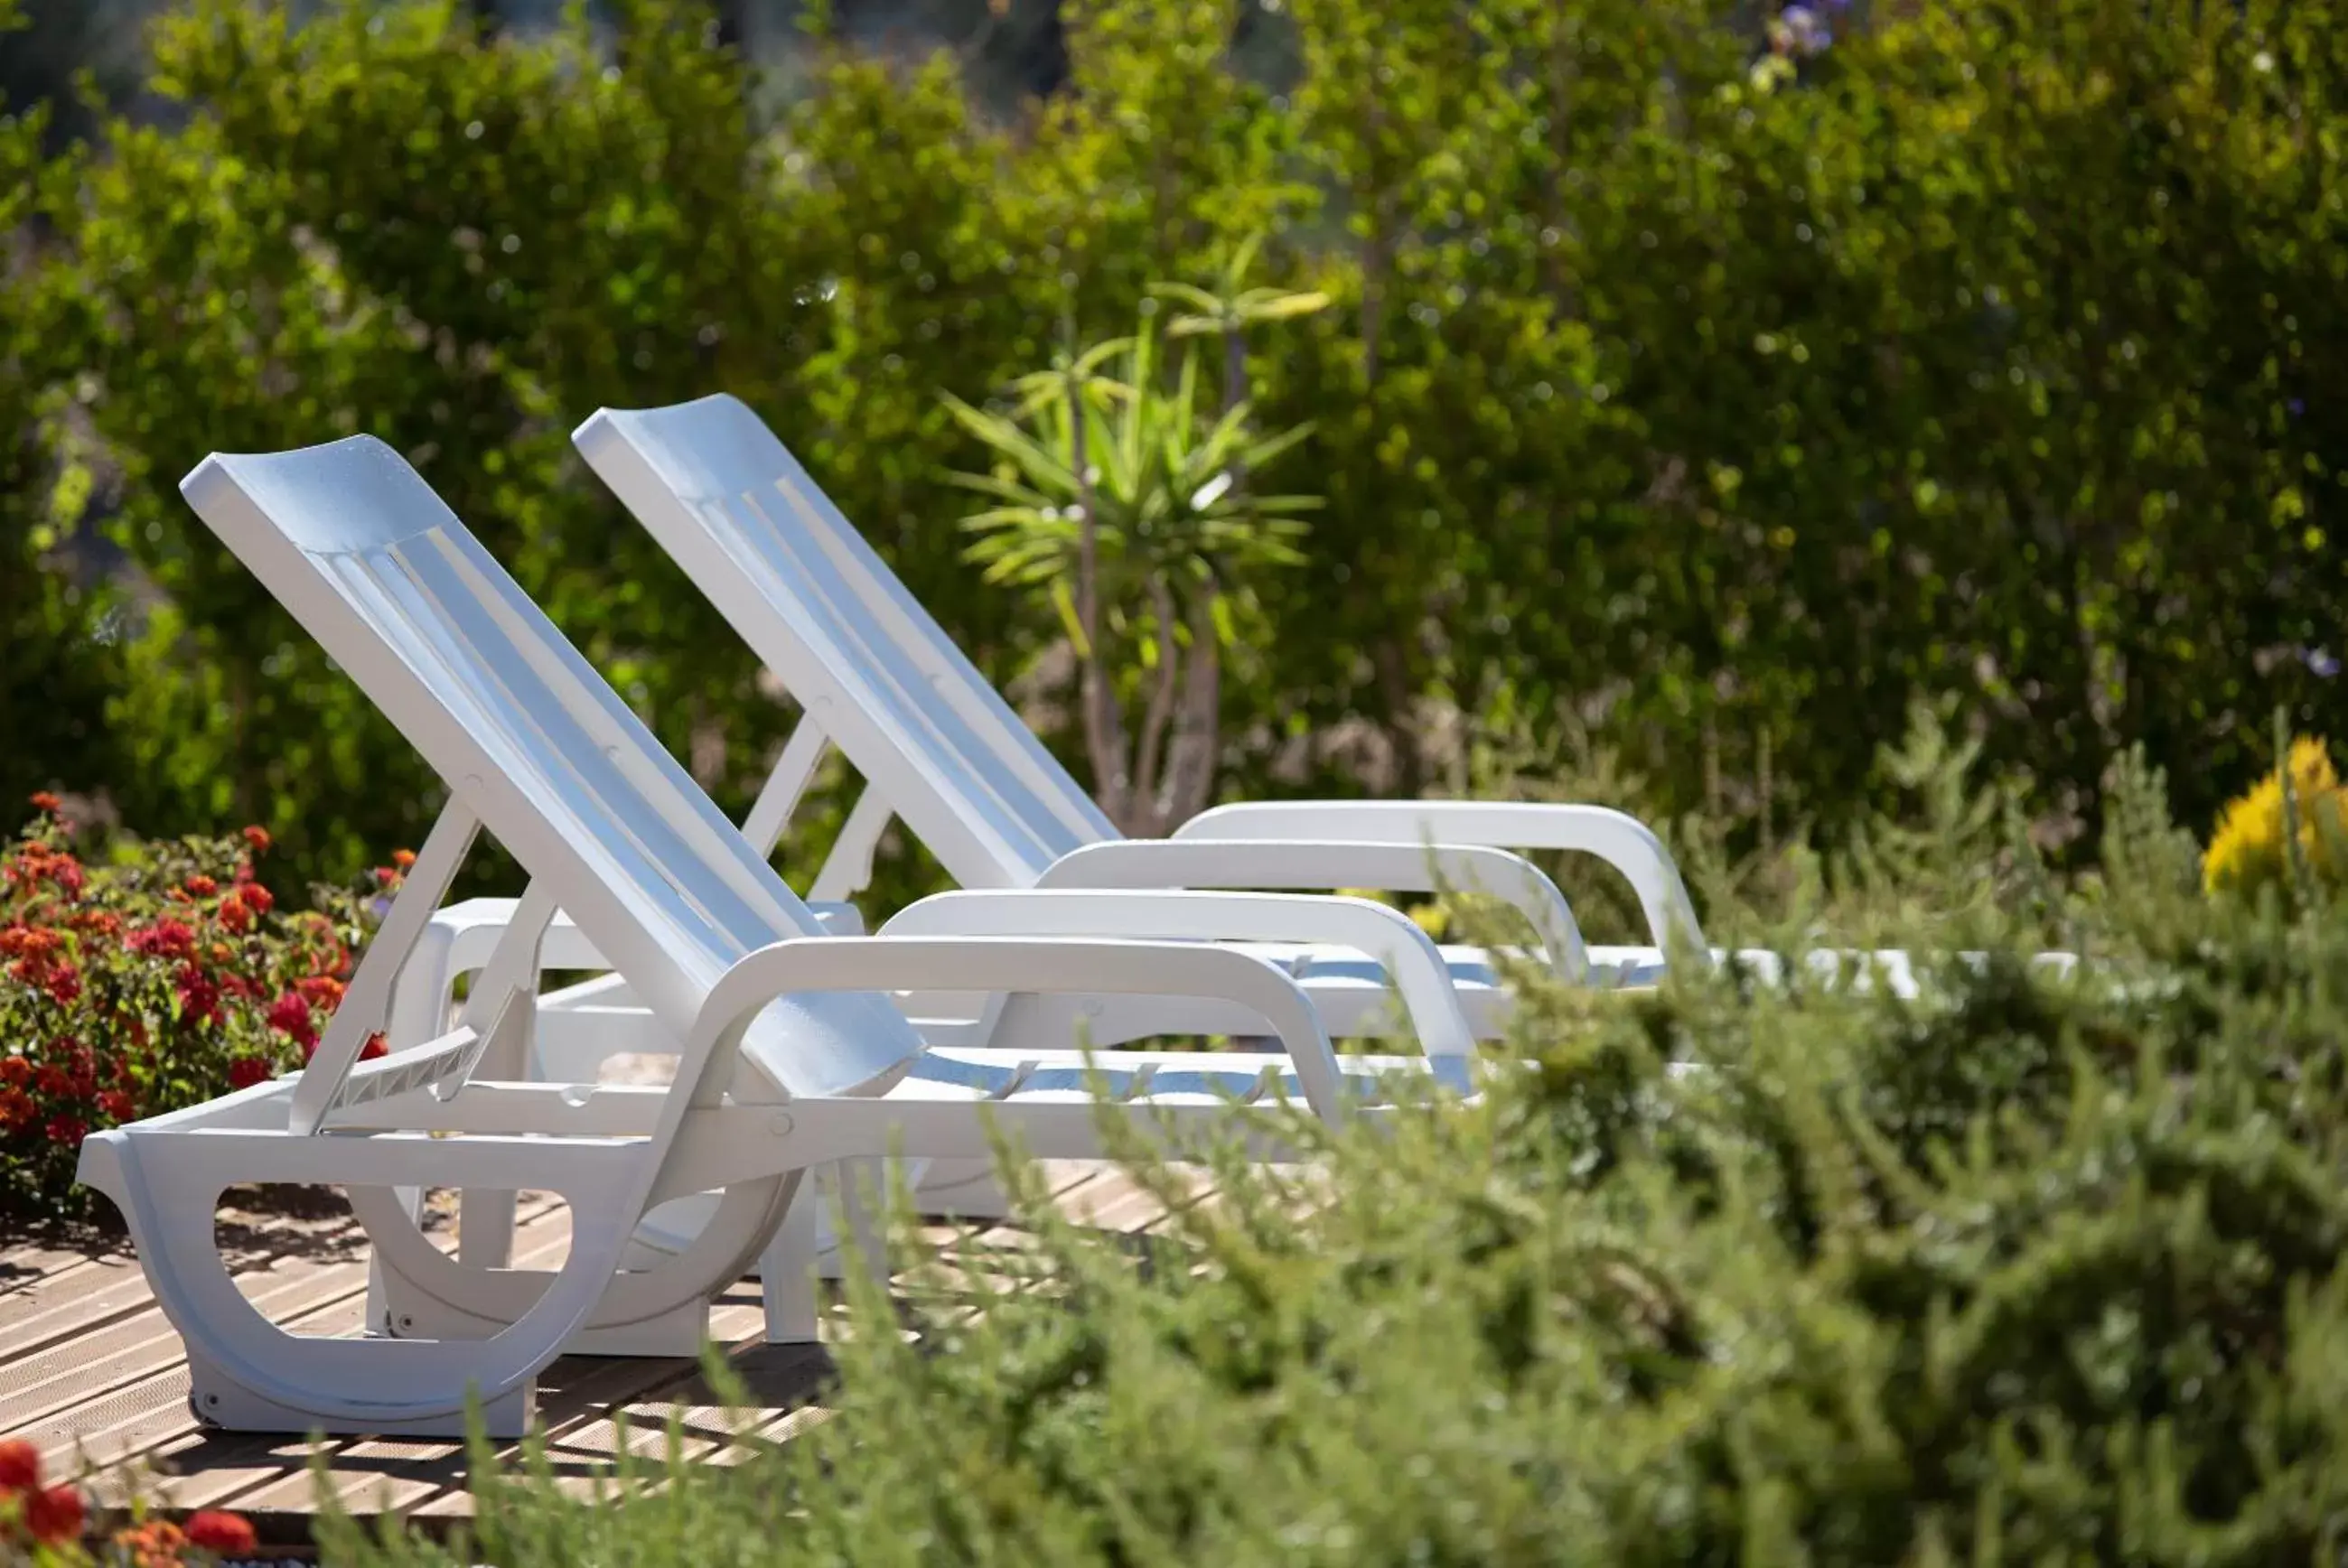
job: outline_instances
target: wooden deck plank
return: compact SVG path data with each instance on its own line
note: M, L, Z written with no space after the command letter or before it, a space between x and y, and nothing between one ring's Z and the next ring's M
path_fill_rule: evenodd
M88 1244L48 1246L28 1245L0 1250L0 1324L12 1320L9 1314L16 1310L15 1304L24 1294L44 1289L71 1273L100 1267L108 1263L128 1261L127 1249L103 1251Z
M362 1517L386 1511L444 1524L472 1511L463 1444L354 1439L314 1443L297 1437L225 1433L201 1427L188 1409L189 1382L183 1348L126 1252L39 1243L0 1251L0 1435L28 1437L60 1474L83 1471L102 1504L121 1504L131 1486L169 1512L233 1506L301 1545L320 1501L310 1463L323 1457L333 1497ZM741 1282L714 1307L711 1328L749 1403L727 1408L694 1361L565 1358L541 1375L540 1410L545 1453L564 1490L590 1493L613 1470L622 1448L661 1469L674 1419L687 1461L725 1465L770 1450L828 1414L817 1402L832 1366L822 1346L767 1346L756 1281ZM304 1334L355 1335L363 1331L367 1266L364 1232L345 1214L223 1213L222 1241L240 1288L274 1320ZM1045 1165L1045 1191L1080 1223L1132 1233L1163 1221L1164 1207L1117 1173L1093 1163L1055 1162ZM547 1266L568 1246L568 1212L541 1194L525 1194L514 1237L517 1266ZM970 1235L984 1248L1017 1249L1029 1234L1009 1223L922 1227L933 1242ZM835 1312L826 1333L857 1331ZM500 1461L515 1462L520 1445L502 1445ZM452 1243L444 1223L434 1240Z
M108 1469L151 1455L158 1446L199 1430L187 1406L190 1388L182 1345L151 1296L137 1314L108 1331L122 1340L111 1357L94 1357L40 1400L23 1400L7 1391L15 1363L0 1368L0 1408L8 1411L8 1434L30 1438L52 1463L73 1464L77 1454ZM363 1330L367 1269L355 1224L348 1237L327 1235L316 1248L333 1262L304 1255L277 1258L237 1276L240 1286L259 1308L287 1327L312 1335L355 1335ZM520 1235L551 1223L541 1202L524 1215ZM58 1393L75 1396L68 1404L57 1403Z

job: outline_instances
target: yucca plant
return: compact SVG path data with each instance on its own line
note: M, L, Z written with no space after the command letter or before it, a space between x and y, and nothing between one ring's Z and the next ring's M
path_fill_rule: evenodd
M1303 561L1297 545L1317 497L1261 493L1249 478L1310 435L1310 424L1263 436L1255 430L1244 398L1214 414L1202 410L1196 355L1187 343L1165 364L1150 314L1133 334L1098 344L1014 382L1007 412L984 411L948 395L953 415L994 454L992 472L954 474L953 481L995 502L962 523L976 538L966 557L983 566L986 581L1014 586L1046 599L1061 620L1079 669L1084 727L1098 804L1126 833L1158 835L1202 808L1211 794L1219 750L1221 658L1255 573Z
M1225 261L1213 289L1175 281L1151 283L1150 293L1184 308L1167 325L1169 339L1212 335L1221 343L1223 380L1220 405L1228 410L1246 400L1250 381L1246 359L1246 334L1250 327L1317 313L1330 302L1327 293L1246 285L1262 236L1251 234L1237 243Z

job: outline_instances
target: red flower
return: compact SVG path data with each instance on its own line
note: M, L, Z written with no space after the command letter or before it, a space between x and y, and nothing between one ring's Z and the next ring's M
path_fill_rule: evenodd
M82 984L77 968L70 962L60 962L48 968L42 980L44 988L54 1002L62 1007L69 1005L81 995Z
M43 1065L37 1069L35 1079L35 1087L43 1096L54 1099L69 1097L73 1091L73 1078L65 1069L53 1065Z
M55 815L62 808L62 802L57 794L46 790L34 793L29 798L29 802L36 811L44 815Z
M266 855L273 845L272 836L266 829L257 825L252 825L241 829L242 835L253 855Z
M0 1083L20 1087L30 1081L33 1075L32 1064L20 1056L0 1057Z
M186 879L183 886L191 896L199 898L210 897L219 890L215 879L207 875L196 874Z
M252 913L241 892L232 893L221 900L217 909L217 915L222 927L233 933L242 933L248 929L252 922Z
M345 983L330 976L309 976L294 980L293 989L309 1006L331 1010L337 1007L345 991Z
M19 1438L0 1440L0 1496L34 1491L39 1487L42 1469L39 1451L29 1440Z
M89 1130L87 1123L77 1118L61 1115L51 1119L45 1129L46 1134L51 1142L77 1149L87 1137Z
M252 1524L241 1515L223 1512L205 1511L197 1512L188 1519L184 1532L188 1542L221 1556L251 1554L257 1550L257 1535Z
M57 1543L77 1540L82 1533L85 1515L84 1504L78 1491L68 1485L58 1485L28 1494L23 1521L36 1543Z
M195 934L190 927L180 920L168 917L157 920L152 926L130 931L125 943L132 951L149 956L185 958L192 957L195 949Z
M63 893L69 898L78 897L86 885L85 872L78 861L70 855L58 855L48 860L43 867L43 874Z
M252 883L242 886L238 896L255 916L266 916L273 907L273 897L266 887L257 883Z
M256 1056L240 1056L230 1060L227 1070L228 1081L232 1089L241 1091L270 1080L272 1072L269 1063L263 1059Z
M305 1060L316 1042L316 1033L312 1022L311 1006L301 996L290 990L282 994L266 1013L266 1020L271 1027L284 1034L304 1049Z
M107 910L80 910L72 915L67 922L69 927L77 931L102 938L115 936L121 928L121 920L118 915Z
M220 988L191 965L183 965L175 979L175 989L180 1002L181 1021L191 1027L220 1019Z
M384 1057L388 1054L387 1043L384 1032L376 1031L368 1037L359 1054L359 1060L364 1061Z
M374 877L379 885L386 888L395 886L401 881L401 872L390 866L378 866L373 872Z
M97 1103L101 1113L118 1124L135 1120L135 1106L130 1095L119 1090L109 1090L97 1095Z
M32 1097L19 1087L0 1087L0 1132L18 1133L32 1126L37 1118L38 1106Z

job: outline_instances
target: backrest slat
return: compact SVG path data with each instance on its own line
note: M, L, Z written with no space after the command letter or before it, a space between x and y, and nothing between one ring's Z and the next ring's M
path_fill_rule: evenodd
M583 455L789 690L809 707L823 709L835 743L965 886L1027 885L1068 850L1116 835L1106 819L933 621L925 616L762 422L738 401L721 395L663 410L600 412L573 436Z
M1048 808L1027 782L1010 772L900 646L873 624L857 598L821 550L803 548L792 528L775 520L766 497L752 490L721 508L721 526L733 526L751 544L778 591L773 598L826 632L824 645L844 655L843 668L861 669L869 684L893 704L900 732L915 737L949 775L964 784L958 794L970 809L980 812L1006 837L1030 847L1029 861L1037 872L1083 843ZM787 490L776 498L789 502Z
M703 400L730 405L729 422L751 426L771 445L780 473L776 482L792 510L797 531L829 554L839 576L861 600L890 641L912 651L941 693L953 703L998 759L1028 783L1037 797L1075 837L1071 847L1117 838L1117 829L958 646L789 451L755 413L730 396Z
M405 462L372 437L271 456L208 457L181 485L191 505L570 915L677 1042L689 1031L718 976L752 948L789 937L820 934L819 924L588 664ZM742 1057L792 1095L850 1094L891 1082L922 1052L921 1040L899 1011L879 995L843 993L782 998L760 1014L743 1041Z
M451 701L462 696L464 722L505 776L541 780L551 807L559 807L571 842L609 884L635 890L637 913L649 924L657 917L664 950L678 957L696 986L713 985L726 959L707 939L713 925L706 912L685 898L622 818L610 820L602 833L588 825L607 814L558 746L531 715L530 703L492 675L483 661L448 660L437 648L427 651ZM340 557L328 564L339 581L369 596L379 614L408 630L430 625L445 612L417 585L396 549Z
M689 845L663 812L650 811L621 816L615 824L624 843L635 848L654 886L666 886L693 908L701 925L723 930L745 952L795 925L788 912L778 907L757 908L726 876L726 859L708 856L708 845ZM436 539L402 552L405 562L453 622L486 657L476 670L511 694L517 723L528 724L531 712L551 712L565 705L546 674L465 582ZM586 797L605 800L649 797L639 783L623 777L616 763L579 726L562 726L543 735L552 753ZM548 767L550 777L563 777L555 766Z

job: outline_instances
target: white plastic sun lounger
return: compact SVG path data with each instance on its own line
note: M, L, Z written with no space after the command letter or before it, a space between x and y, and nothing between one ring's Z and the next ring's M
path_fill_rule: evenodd
M600 413L578 432L582 450L800 702L806 713L741 830L756 852L771 853L829 745L837 744L870 783L809 895L830 920L856 919L845 899L863 886L880 832L900 815L965 888L1327 889L1367 885L1399 890L1478 889L1514 906L1531 929L1529 958L1574 981L1651 984L1660 970L1664 933L1676 930L1704 952L1693 908L1670 856L1648 828L1619 812L1579 806L1507 807L1506 829L1530 846L1581 848L1609 860L1632 882L1657 946L1591 952L1554 883L1509 846L1452 832L1442 802L1425 804L1426 819L1282 820L1275 833L1244 820L1230 836L1193 827L1172 841L1126 841L879 561L756 416L728 397L644 414ZM1384 965L1323 933L1262 950L1299 979L1334 1037L1392 1034L1397 1028ZM482 898L441 912L438 957L413 968L404 982L402 1016L435 1020L446 1012L450 980L480 960L512 906ZM1083 1014L1092 1041L1104 1045L1150 1035L1234 1032L1227 1008L1159 999L1125 999ZM1508 999L1494 960L1478 949L1455 947L1443 953L1478 1038L1502 1032ZM1076 1016L1068 1004L1022 995L985 1017L1007 1024ZM567 964L596 968L592 947L557 925ZM975 999L929 993L911 999L916 1008L966 1013ZM591 1059L592 1046L559 1051L565 1066ZM1461 823L1487 835L1496 825L1489 812ZM924 927L940 917L919 907L904 915Z
M422 753L453 793L310 1065L303 1073L90 1137L78 1173L119 1206L155 1296L186 1342L197 1414L238 1430L456 1435L475 1397L493 1435L515 1436L530 1420L536 1373L564 1349L697 1344L709 1304L782 1229L767 1266L769 1326L786 1335L812 1326L802 1192L807 1172L891 1153L982 1160L995 1123L1042 1158L1096 1155L1099 1108L1072 1078L1075 1052L1040 1048L1025 1058L932 1050L881 992L905 986L1206 997L1252 1012L1283 1050L1257 1058L1150 1056L1107 1075L1110 1094L1151 1138L1219 1137L1245 1130L1260 1147L1279 1124L1235 1122L1232 1099L1299 1102L1324 1121L1388 1111L1377 1062L1339 1060L1294 979L1254 956L1210 942L989 936L832 938L407 464L380 443L364 436L282 456L208 457L181 487L199 514ZM344 1187L396 1287L378 1337L343 1340L294 1335L268 1321L229 1278L213 1235L221 1190L245 1181ZM626 985L679 1071L666 1088L516 1081L533 1026L541 940L557 905ZM532 880L452 1030L366 1063L357 1059L451 874L484 826L524 865ZM397 1193L427 1185L493 1195L524 1186L558 1193L572 1208L569 1256L553 1271L506 1268L494 1224L451 1257L424 1237ZM720 1194L687 1246L631 1267L632 1236L662 1203ZM1390 928L1375 938L1438 1013L1452 996L1431 948ZM1210 897L1179 908L1259 910L1267 935L1328 913L1324 901ZM1454 1003L1448 1021L1430 1030L1436 1077L1463 1081L1470 1046ZM1080 921L1146 923L1138 903L1096 897ZM1020 928L1019 906L964 899L1001 928ZM1364 904L1348 919L1392 915Z

